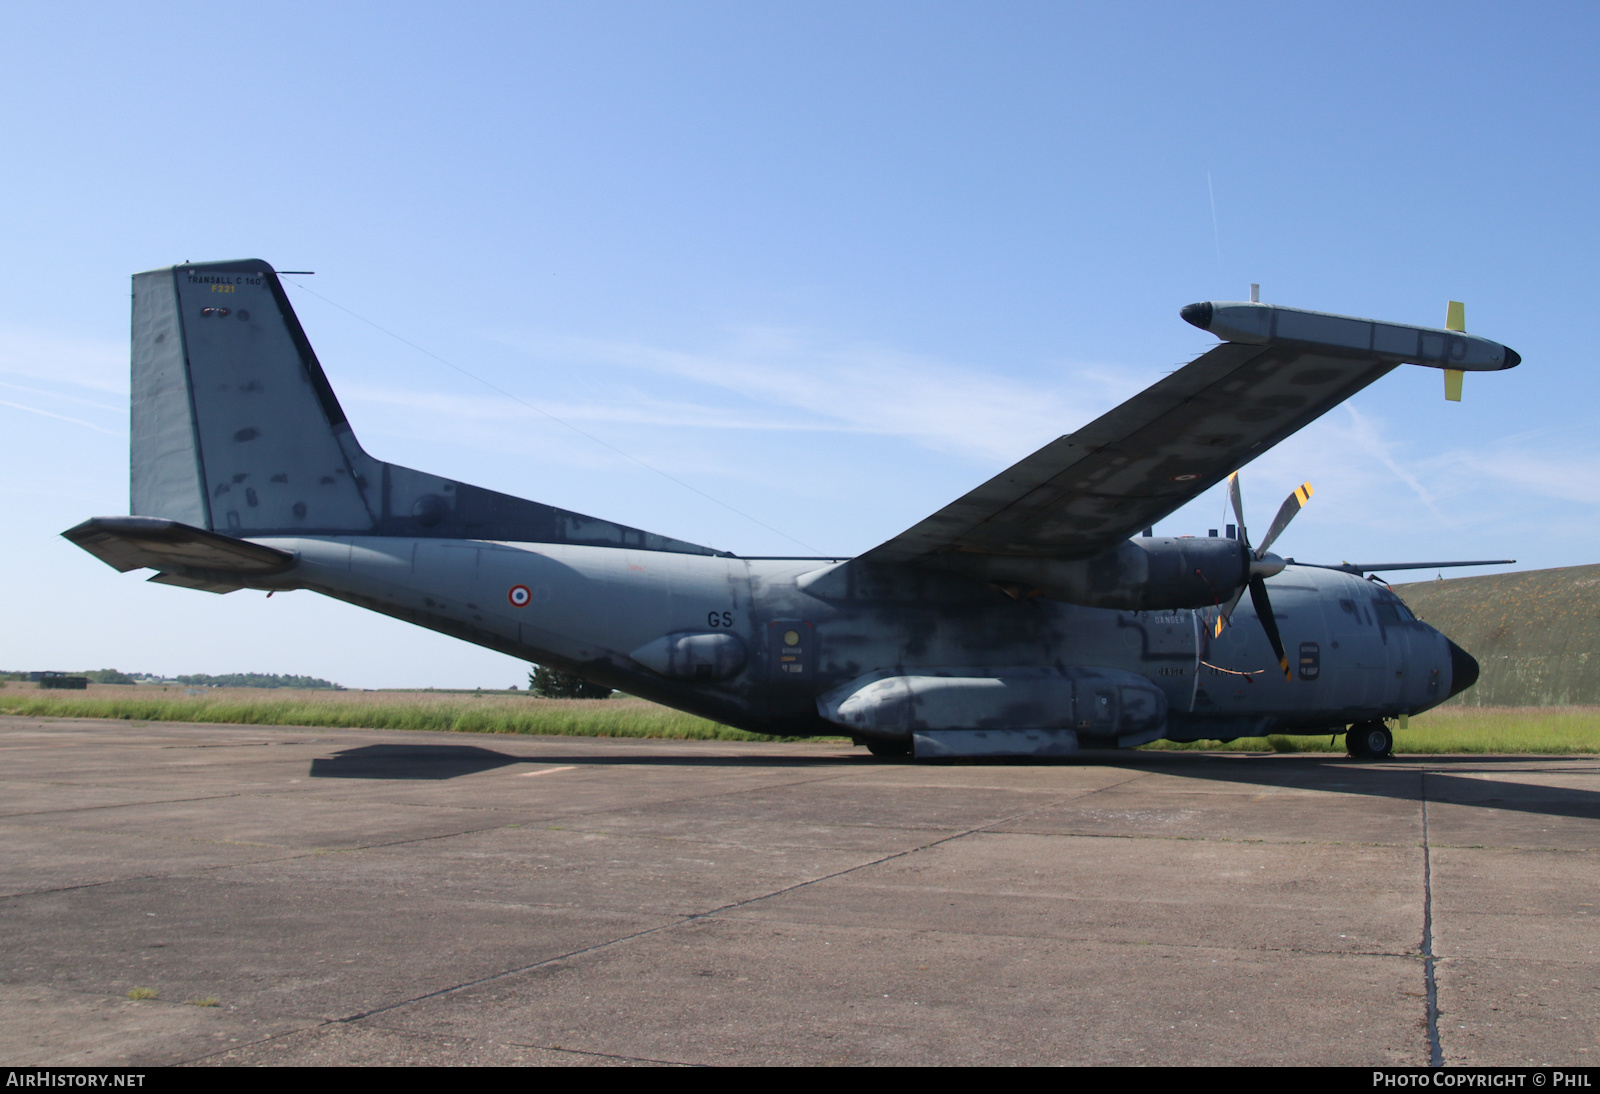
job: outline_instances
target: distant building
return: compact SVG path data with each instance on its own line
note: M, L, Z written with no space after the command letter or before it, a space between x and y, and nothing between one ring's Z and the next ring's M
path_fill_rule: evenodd
M30 680L38 683L40 689L86 690L89 682L88 677L79 675L71 675L56 671L40 671L28 673Z

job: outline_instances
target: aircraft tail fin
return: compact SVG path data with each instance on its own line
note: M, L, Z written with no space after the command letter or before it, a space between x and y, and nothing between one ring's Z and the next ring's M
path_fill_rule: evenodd
M343 413L272 268L259 259L174 267L135 275L133 289L132 358L132 514L170 519L236 536L309 530L369 531L375 524L360 481L362 456Z
M722 552L376 460L360 447L273 268L261 259L176 266L138 274L133 278L131 512L236 537L288 535L376 535L565 543L710 555Z

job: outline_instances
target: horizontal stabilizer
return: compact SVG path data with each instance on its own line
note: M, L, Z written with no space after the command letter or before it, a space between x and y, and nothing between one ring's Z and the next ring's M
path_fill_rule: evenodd
M294 566L294 555L164 518L130 516L93 518L61 534L66 538L122 573L145 567L161 570L193 570L250 575L278 574Z
M162 572L147 579L151 582L219 594L223 594L241 590L246 586L222 580L191 576L185 574Z

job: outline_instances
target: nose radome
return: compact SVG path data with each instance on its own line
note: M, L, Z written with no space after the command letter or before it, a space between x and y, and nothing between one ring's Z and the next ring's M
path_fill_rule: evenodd
M1479 663L1469 653L1447 638L1447 643L1451 657L1451 689L1448 697L1452 697L1472 686L1478 679L1480 672Z

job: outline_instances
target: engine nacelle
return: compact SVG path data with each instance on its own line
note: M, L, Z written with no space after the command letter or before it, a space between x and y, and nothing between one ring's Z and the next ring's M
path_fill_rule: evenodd
M1204 607L1226 602L1248 583L1252 564L1249 551L1240 540L1214 537L1144 537L1124 542L1096 557L1074 560L988 555L951 554L941 557L936 565L997 584L1079 605L1125 611L1169 610Z

